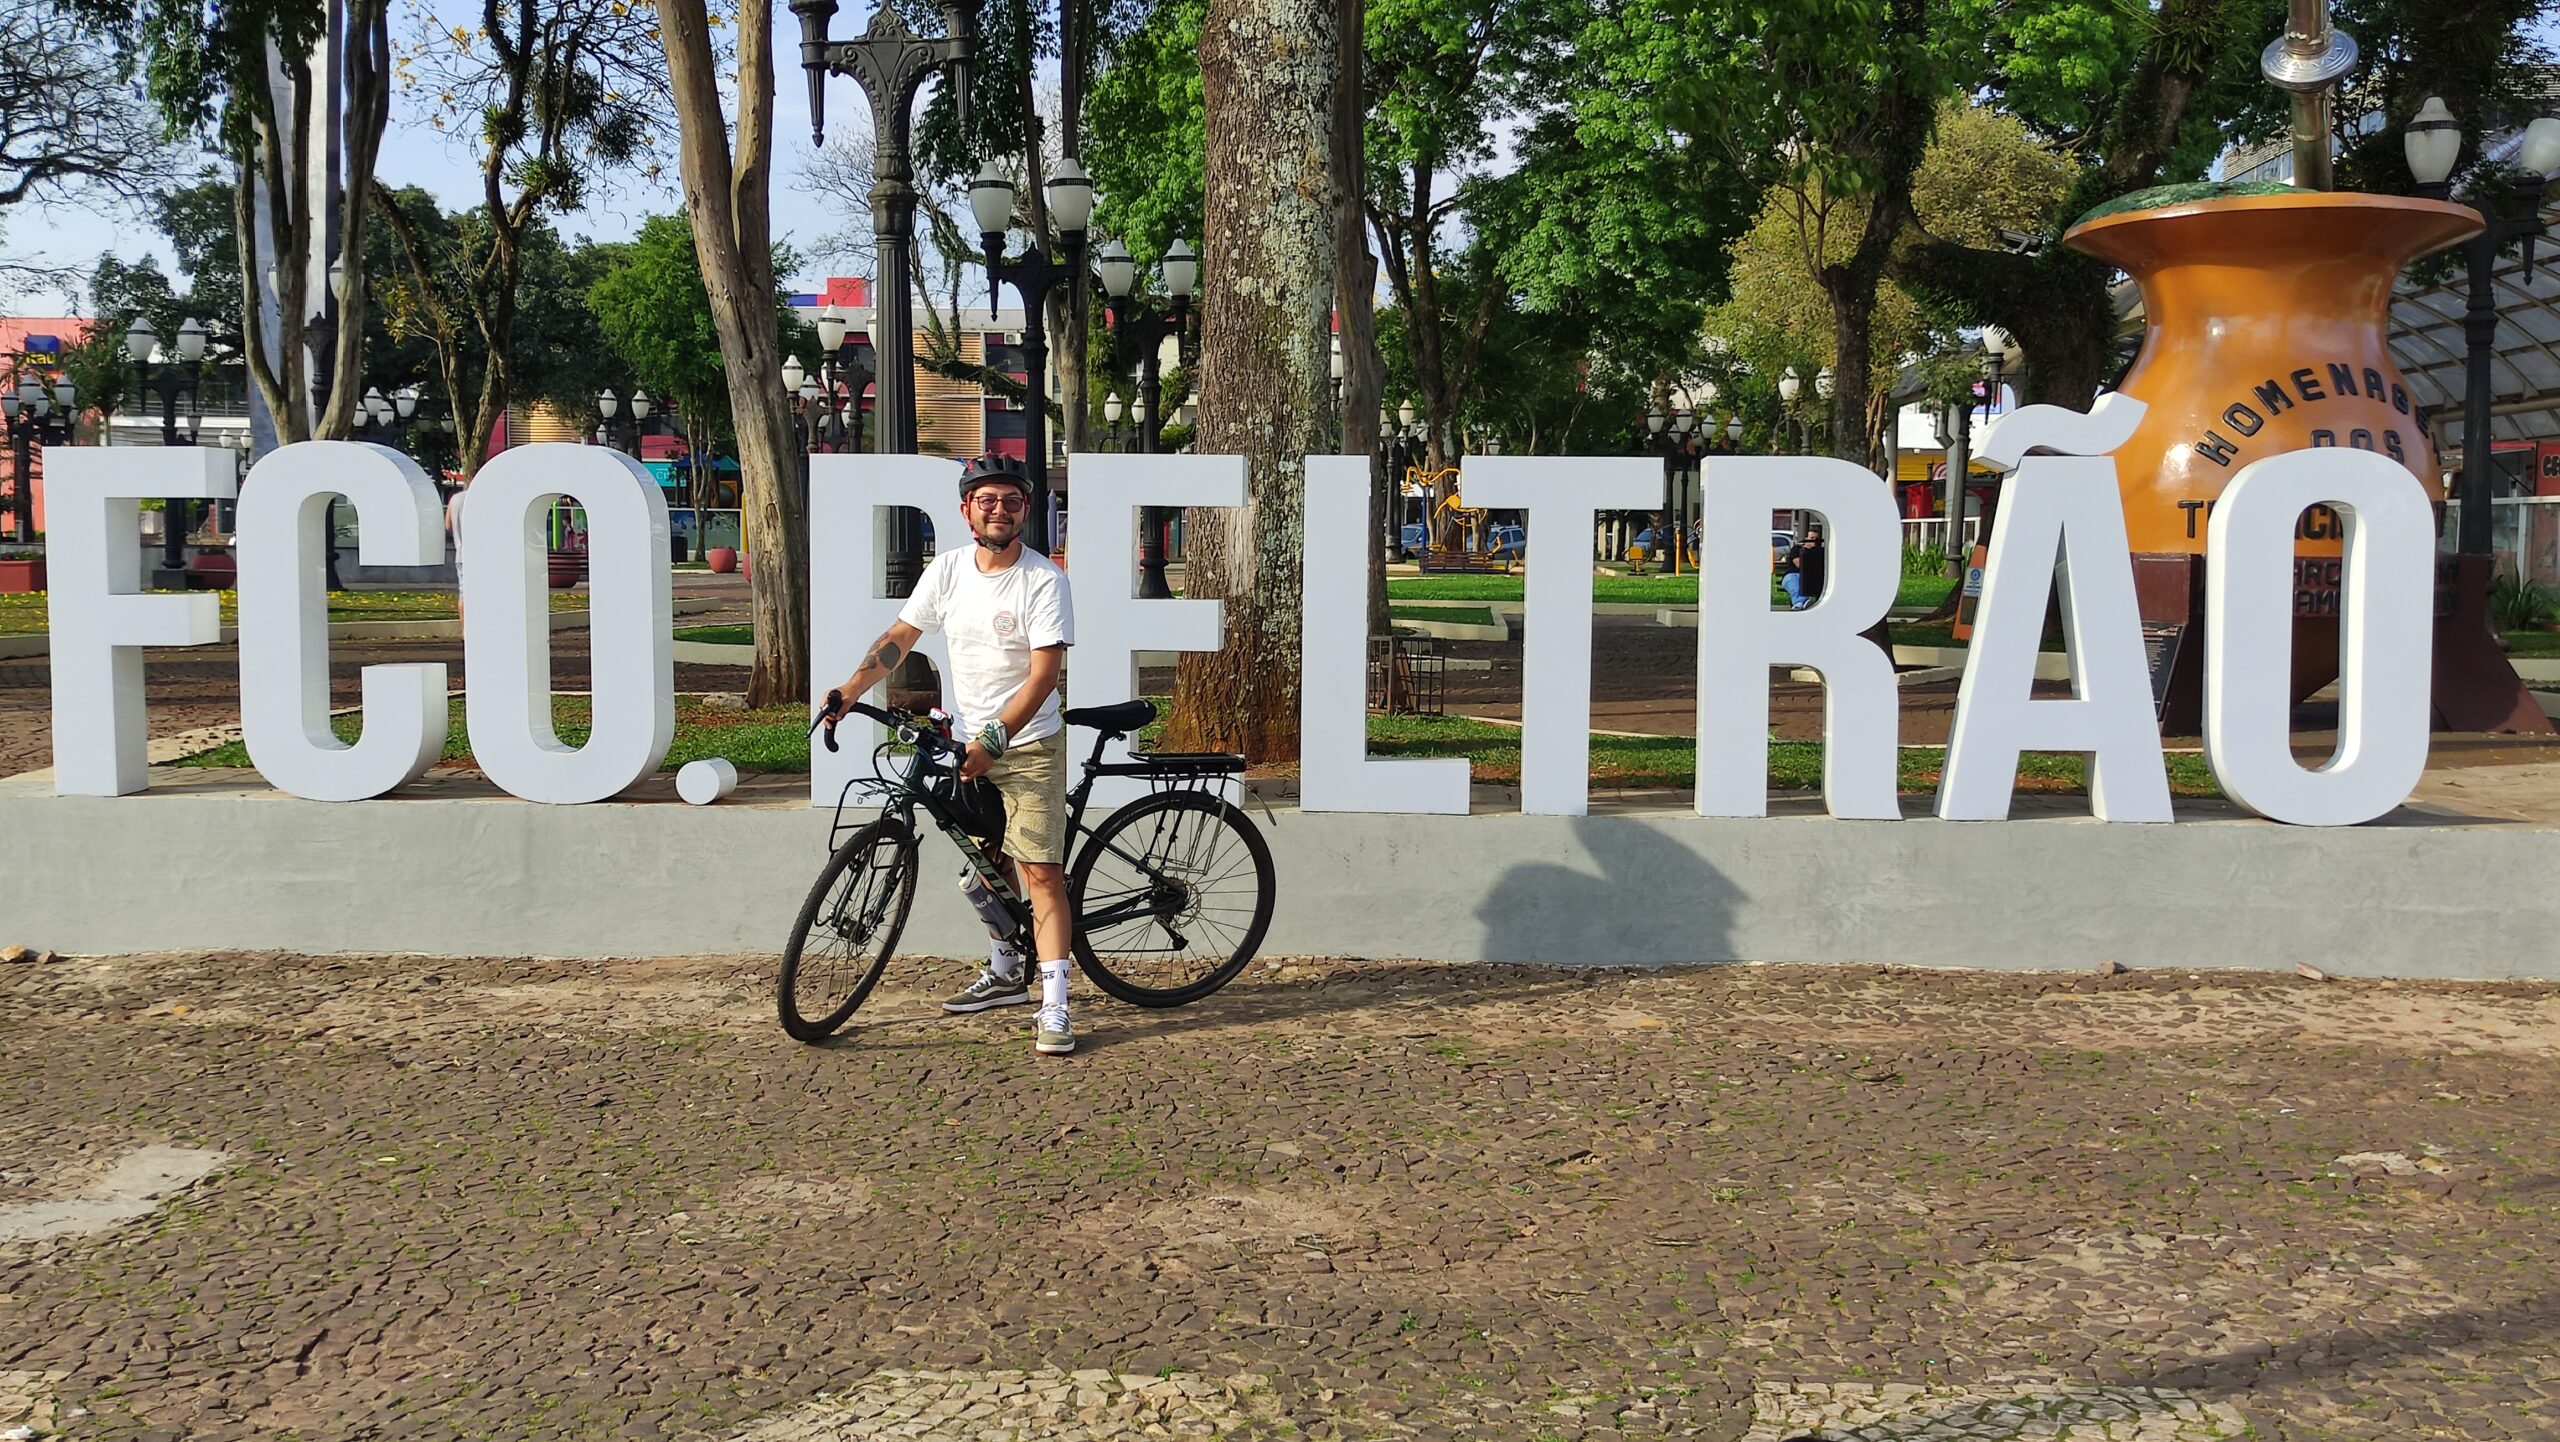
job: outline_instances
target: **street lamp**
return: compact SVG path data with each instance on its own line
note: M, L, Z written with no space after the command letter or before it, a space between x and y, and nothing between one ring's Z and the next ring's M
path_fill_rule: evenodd
M1175 339L1179 354L1187 354L1192 293L1198 278L1198 261L1186 242L1177 238L1168 247L1157 268L1167 296L1160 302L1134 291L1136 264L1117 238L1102 251L1098 267L1108 299L1114 369L1136 367L1139 389L1133 408L1139 453L1154 454L1160 445L1156 419L1161 417L1160 358L1164 340ZM1162 507L1145 507L1142 512L1139 598L1168 598L1171 594L1163 576L1166 567L1165 522Z
M2532 246L2542 229L2539 213L2540 186L2535 187L2535 213L2530 219L2509 219L2486 205L2472 204L2484 223L2480 233L2459 246L2467 270L2466 345L2463 468L2457 491L2461 506L2456 549L2459 554L2488 555L2493 549L2491 478L2491 364L2499 323L2493 284L2496 257L2509 243L2523 239L2528 280L2533 263ZM2420 196L2452 200L2451 176L2463 141L2458 125L2439 96L2428 98L2404 135L2405 154ZM2519 166L2545 180L2560 168L2560 120L2542 118L2527 126L2517 159Z
M975 6L963 0L943 0L944 39L916 36L892 5L875 5L862 39L831 42L828 31L838 0L790 0L802 28L801 53L808 84L813 147L824 147L824 85L829 74L850 75L860 85L870 106L875 149L871 190L876 260L873 331L879 354L877 448L883 454L913 454L917 448L913 345L911 249L916 198L910 146L913 100L925 80L948 67L954 85L961 131L969 130L970 80L976 37ZM896 511L887 569L889 594L907 596L921 572L921 533L913 512Z
M12 493L12 539L22 544L33 540L33 470L36 446L69 444L77 408L76 388L66 375L56 380L49 393L36 374L22 373L15 388L0 394L0 413L13 446Z
M141 389L159 396L162 409L162 445L178 447L178 402L184 397L188 413L188 444L193 444L201 422L202 361L207 334L198 320L187 318L176 335L177 361L169 361L159 347L158 338L147 320L137 317L125 338ZM164 501L162 559L150 582L155 589L183 589L186 585L184 539L191 523L190 505L184 498L169 498Z
M1018 258L1005 259L1003 242L1012 222L1015 188L997 165L989 163L971 186L969 198L988 266L991 308L1000 300L1002 285L1012 284L1022 300L1024 312L1021 352L1024 366L1026 466L1031 487L1027 544L1045 554L1051 547L1049 536L1047 458L1047 356L1045 310L1048 294L1062 281L1074 279L1080 284L1085 271L1084 249L1094 196L1091 180L1072 158L1067 158L1044 189L1049 212L1059 225L1065 258L1056 261L1037 235Z

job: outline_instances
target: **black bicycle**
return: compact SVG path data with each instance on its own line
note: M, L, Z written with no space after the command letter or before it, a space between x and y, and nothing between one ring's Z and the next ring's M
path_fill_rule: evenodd
M1268 928L1275 897L1274 867L1266 841L1247 816L1215 791L1222 778L1241 775L1244 758L1222 753L1139 753L1127 762L1104 762L1104 746L1145 726L1156 713L1143 698L1114 706L1068 710L1064 721L1103 733L1069 797L1069 900L1076 916L1073 949L1079 968L1109 995L1140 1006L1167 1007L1195 1002L1222 987L1249 963ZM914 900L921 811L958 849L979 880L1001 901L1017 938L1032 934L1029 906L993 862L992 843L1001 830L1002 805L987 782L961 782L957 768L966 748L943 718L855 703L845 708L889 726L892 737L875 752L875 777L851 780L840 794L828 842L830 855L795 922L778 977L780 1024L794 1039L815 1044L838 1031L870 995L893 955ZM1144 779L1152 790L1088 829L1083 816L1093 782L1104 775ZM877 819L847 827L845 802L861 786L875 790L882 806ZM832 751L838 697L818 723Z

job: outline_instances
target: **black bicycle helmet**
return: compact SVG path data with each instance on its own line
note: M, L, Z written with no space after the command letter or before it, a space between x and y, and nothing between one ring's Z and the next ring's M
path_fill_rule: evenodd
M959 495L964 500L980 485L992 481L1012 485L1028 497L1033 493L1023 462L1005 456L990 454L980 456L967 463L962 472L959 484Z

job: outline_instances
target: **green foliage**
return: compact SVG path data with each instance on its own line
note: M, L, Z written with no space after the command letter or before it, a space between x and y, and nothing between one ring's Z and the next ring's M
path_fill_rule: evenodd
M692 425L697 444L707 447L728 431L725 374L707 292L701 277L688 218L676 214L651 216L621 255L589 286L585 297L606 341L650 390L677 403Z
M1119 38L1108 65L1095 76L1086 105L1088 140L1083 159L1094 179L1097 195L1095 233L1121 238L1142 262L1158 257L1174 238L1190 238L1196 247L1202 233L1205 136L1204 104L1198 53L1207 0L1166 0L1147 12L1142 23Z
M2491 613L2500 631L2525 631L2544 628L2560 617L2560 598L2549 587L2507 571L2496 576L2491 593Z

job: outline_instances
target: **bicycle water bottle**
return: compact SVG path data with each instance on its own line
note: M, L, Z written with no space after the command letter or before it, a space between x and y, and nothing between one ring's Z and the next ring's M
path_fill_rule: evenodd
M983 919L993 939L1000 941L1012 940L1017 930L1015 918L1002 899L984 883L974 868L964 866L959 878L959 890Z

